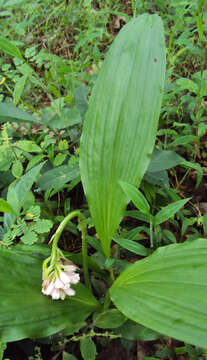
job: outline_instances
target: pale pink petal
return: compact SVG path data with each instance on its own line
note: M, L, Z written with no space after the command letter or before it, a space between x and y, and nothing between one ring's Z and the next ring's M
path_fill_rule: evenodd
M70 277L70 283L72 284L76 284L80 281L80 277L79 274L73 273Z
M58 288L63 288L64 286L64 284L58 277L55 282L55 287Z
M60 280L65 284L70 283L70 276L65 273L66 272L61 272L59 276Z
M52 283L48 283L50 284L46 287L45 292L46 295L51 295L55 287L54 284L54 282L50 282Z
M57 289L55 287L51 294L53 300L56 300L60 299L61 296L60 289Z
M43 287L42 290L42 292L45 296L46 294L47 296L46 291Z
M75 295L75 291L73 289L69 288L68 289L64 289L64 291L68 296L72 296Z
M74 265L68 265L64 267L64 268L66 272L71 272L69 273L76 271L77 267Z

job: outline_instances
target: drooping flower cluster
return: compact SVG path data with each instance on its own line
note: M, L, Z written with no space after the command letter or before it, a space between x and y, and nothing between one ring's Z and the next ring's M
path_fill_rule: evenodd
M76 265L71 262L63 258L58 260L56 264L54 269L49 269L49 275L47 270L43 270L43 275L42 292L44 295L51 296L54 301L60 299L65 300L66 295L71 296L75 295L75 291L71 287L72 284L77 284L80 279L79 274L75 272L78 269Z

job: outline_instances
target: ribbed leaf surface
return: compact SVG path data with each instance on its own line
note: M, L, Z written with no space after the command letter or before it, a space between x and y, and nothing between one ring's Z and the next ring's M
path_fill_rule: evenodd
M110 255L110 242L121 220L128 200L117 181L121 180L138 186L149 164L154 144L161 105L165 71L165 49L162 22L157 15L144 14L133 20L122 29L111 47L104 62L91 96L82 135L80 155L80 166L83 185L93 219L106 256Z
M114 283L110 291L112 300L119 310L131 319L162 334L202 347L206 348L207 320L207 240L201 239L190 243L169 245L159 249L152 255L143 260L141 260L129 267L120 275Z
M53 301L50 297L46 296L41 293L41 285L42 281L41 276L42 261L44 260L44 256L27 254L25 251L0 249L0 283L1 287L0 296L0 341L6 342L18 340L29 337L44 337L52 334L71 326L75 323L83 321L90 313L98 308L99 304L93 296L85 286L81 284L75 285L76 295L63 301L59 300Z

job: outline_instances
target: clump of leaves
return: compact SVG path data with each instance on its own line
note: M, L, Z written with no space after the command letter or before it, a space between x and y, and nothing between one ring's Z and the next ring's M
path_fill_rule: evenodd
M15 239L19 237L24 244L31 245L39 241L39 235L49 232L53 224L50 220L40 218L40 207L36 205L30 207L24 217L17 220L17 223L11 225L10 229L4 234L3 239L3 243L7 246L12 245Z

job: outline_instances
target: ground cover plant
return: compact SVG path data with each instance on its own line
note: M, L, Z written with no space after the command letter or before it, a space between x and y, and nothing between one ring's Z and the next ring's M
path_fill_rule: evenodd
M0 15L3 20L0 48L1 52L0 107L0 187L1 191L0 264L0 358L5 359L119 359L206 359L206 303L207 287L206 283L207 221L205 196L206 192L206 98L207 94L206 61L207 1L136 1L76 1L52 3L42 0L28 5L25 1L1 1Z

